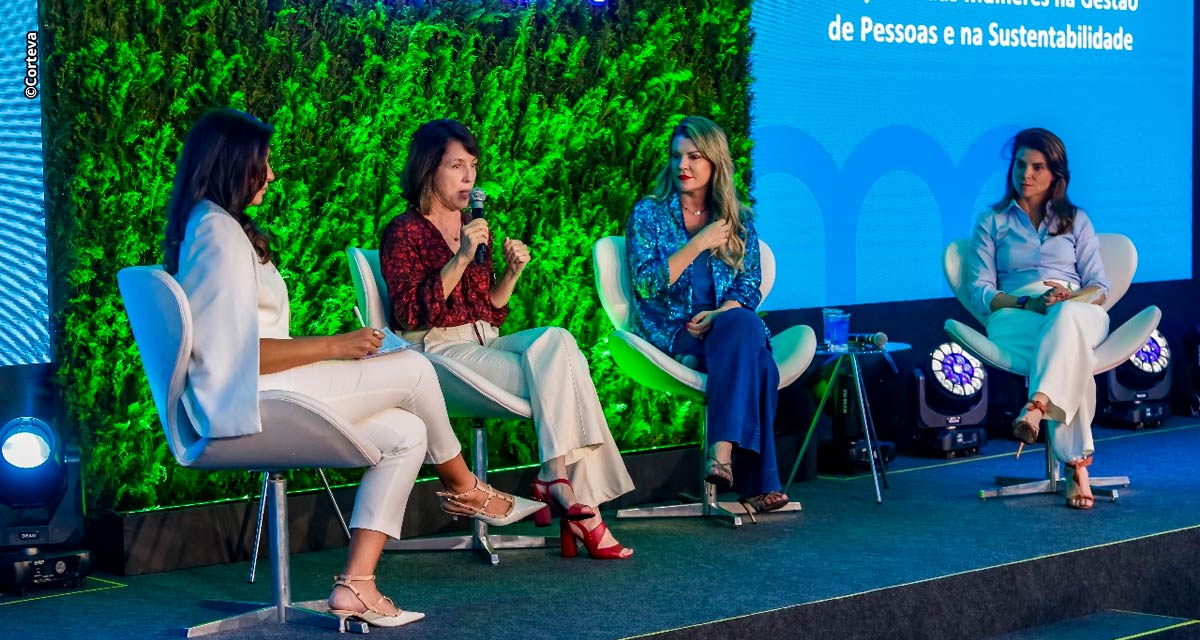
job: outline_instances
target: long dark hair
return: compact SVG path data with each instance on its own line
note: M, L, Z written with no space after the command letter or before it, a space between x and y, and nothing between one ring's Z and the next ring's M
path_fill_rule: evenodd
M265 264L273 259L269 236L244 212L266 180L268 148L273 127L244 112L229 108L209 110L191 127L177 161L173 189L167 212L167 222L163 247L165 271L172 274L177 273L180 248L191 212L201 200L207 199L229 212L239 223L251 241L260 260Z
M1053 212L1054 224L1051 228L1050 235L1060 235L1071 232L1077 209L1068 196L1067 191L1070 179L1070 174L1065 146L1061 139L1051 132L1042 128L1029 128L1021 131L1014 136L1007 145L1010 156L1010 160L1006 178L1006 192L1004 198L995 204L992 208L999 210L1019 196L1012 179L1018 152L1023 148L1040 152L1045 156L1048 169L1054 177L1048 200L1048 211Z
M452 141L458 141L469 154L478 158L480 154L480 148L476 139L465 126L453 119L439 119L422 124L415 131L409 146L407 159L401 179L402 195L411 207L422 213L428 213L431 209L433 193L433 180L448 145Z

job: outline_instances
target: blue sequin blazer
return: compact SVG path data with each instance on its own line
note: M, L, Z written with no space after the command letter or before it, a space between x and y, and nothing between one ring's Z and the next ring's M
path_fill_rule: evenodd
M689 240L678 195L674 194L663 203L647 197L636 204L626 224L626 254L632 282L631 331L644 338L666 353L671 353L675 336L693 316L691 286L694 263L688 266L674 284L669 284L669 257ZM752 220L744 221L746 250L742 271L735 273L732 268L719 259L710 260L718 305L729 300L734 300L753 311L761 301L761 270L759 241ZM764 334L769 340L769 332L764 323Z

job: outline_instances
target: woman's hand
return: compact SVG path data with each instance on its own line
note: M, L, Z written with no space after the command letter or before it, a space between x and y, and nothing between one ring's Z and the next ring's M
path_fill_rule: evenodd
M702 339L712 328L712 322L724 309L700 311L685 325L685 329L689 334L698 339Z
M375 328L365 327L354 331L335 335L329 337L330 355L333 359L359 359L376 353L382 344L383 333Z
M530 262L531 258L528 247L522 241L511 238L504 240L503 251L506 263L506 272L515 278L522 273L526 265Z
M713 222L707 225L696 234L691 240L697 247L700 251L714 249L724 246L728 241L730 233L730 226L728 222L722 219Z
M1069 289L1053 281L1043 281L1044 284L1051 288L1042 295L1047 298L1047 307L1051 306L1060 302L1071 298L1073 294Z
M476 218L461 227L460 234L460 244L457 256L460 260L469 262L475 259L477 247L487 243L489 236L489 227L485 218Z

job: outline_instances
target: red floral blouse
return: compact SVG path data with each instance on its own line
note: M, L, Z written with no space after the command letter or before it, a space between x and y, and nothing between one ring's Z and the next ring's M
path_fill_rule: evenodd
M495 280L490 250L483 264L469 263L457 287L446 297L439 272L455 255L435 225L424 216L411 209L392 220L384 230L380 250L381 269L392 304L391 327L401 330L420 330L438 327L451 327L483 320L500 327L508 315L508 305L501 308L492 307L489 292ZM463 224L469 222L470 216L463 214Z

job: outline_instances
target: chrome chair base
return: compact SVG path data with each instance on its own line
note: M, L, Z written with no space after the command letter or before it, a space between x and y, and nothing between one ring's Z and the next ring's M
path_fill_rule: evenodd
M743 524L741 517L737 514L724 507L722 503L716 502L708 503L697 502L683 504L623 509L617 511L617 518L647 518L670 517L700 517L713 518L737 528Z
M1008 497L1022 495L1049 494L1057 493L1065 494L1066 488L1066 479L1038 479L997 476L995 482L999 487L988 490L981 490L979 494L981 499ZM1114 477L1099 477L1089 478L1089 484L1095 496L1108 498L1112 502L1118 501L1119 496L1118 489L1108 487L1124 488L1130 486L1130 478L1122 476Z
M1049 447L1045 447L1045 476L1041 478L998 476L994 479L998 488L982 490L979 493L980 499L1008 497L1022 495L1049 494L1065 494L1067 481L1062 478L1060 464L1053 456ZM1124 488L1130 486L1130 478L1123 476L1113 477L1089 477L1089 485L1097 498L1104 497L1114 503L1119 497L1119 491L1108 487Z
M203 607L227 611L241 611L236 615L185 629L185 636L190 638L206 636L214 633L245 629L272 624L298 624L336 631L364 634L368 632L369 625L365 622L357 620L347 620L344 627L340 619L326 612L328 608L326 601L320 600L277 606L270 603L223 601L202 601Z
M185 637L199 637L225 631L277 624L296 624L357 633L368 633L368 625L363 621L347 620L344 626L339 618L328 613L327 601L319 600L295 603L291 602L286 480L283 472L271 471L266 474L267 479L264 490L264 512L270 517L267 521L272 582L272 602L218 601L202 601L203 606L237 614L232 616L185 629Z
M736 528L744 524L740 515L745 514L755 521L755 513L746 509L740 502L724 502L719 501L709 503L697 502L674 505L634 508L618 510L617 518L699 517L713 518L731 525ZM802 512L802 505L798 502L791 502L785 506L769 513Z
M384 547L385 551L442 551L475 550L493 566L499 563L498 549L533 548L553 547L559 544L559 537L553 537L518 535L489 535L486 524L476 521L474 525L474 531L469 535L457 535L389 541Z
M388 541L384 546L384 551L442 551L475 550L494 567L499 563L498 549L531 548L553 547L559 544L559 537L511 535L488 535L488 524L475 520L473 524L472 534ZM486 431L482 419L476 419L473 430L472 465L473 472L483 482L487 482L487 452Z

